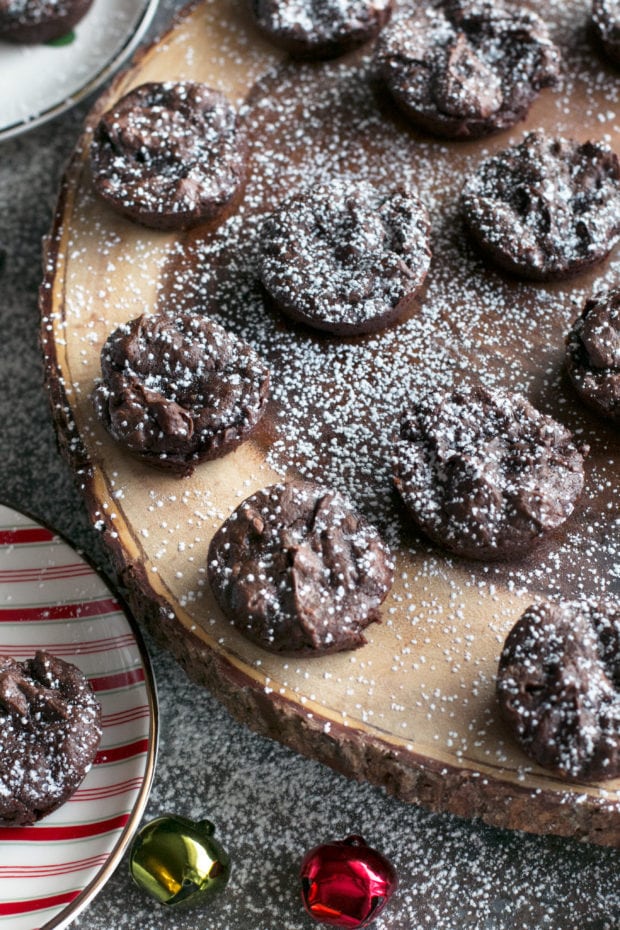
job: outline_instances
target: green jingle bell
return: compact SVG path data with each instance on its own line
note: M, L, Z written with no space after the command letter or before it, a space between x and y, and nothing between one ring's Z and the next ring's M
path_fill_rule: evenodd
M208 819L197 822L177 815L163 815L145 825L136 835L130 853L130 872L137 885L166 907L192 907L206 902L225 887L230 875L230 858L224 849L213 837L215 827Z

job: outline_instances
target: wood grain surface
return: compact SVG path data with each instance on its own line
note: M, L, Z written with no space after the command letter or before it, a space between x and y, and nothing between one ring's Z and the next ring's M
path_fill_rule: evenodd
M505 827L570 836L613 846L620 842L620 780L594 786L563 782L528 761L505 732L495 706L494 676L503 639L523 608L539 597L571 597L617 591L618 436L579 406L562 374L563 336L588 292L619 277L615 259L575 281L547 286L518 283L485 268L464 238L455 207L461 184L481 158L538 125L574 137L620 139L614 103L619 77L603 62L588 33L586 3L550 4L548 16L565 48L565 76L562 91L544 91L524 126L482 142L445 144L418 136L400 120L374 83L372 65L364 52L327 65L295 65L282 59L256 35L238 5L216 0L190 6L162 39L142 54L95 105L64 179L46 250L41 332L51 404L61 447L71 464L95 525L101 529L135 612L196 680L208 686L245 724L357 779L367 779L406 800ZM525 392L536 405L567 423L590 448L586 495L564 529L519 565L486 566L449 558L417 536L397 505L389 480L388 454L373 437L388 434L395 401L426 382L453 382L472 377ZM374 519L397 549L396 583L366 646L356 652L304 660L276 657L249 644L221 617L205 582L205 560L209 540L224 518L251 492L281 478L284 473L328 477ZM256 240L254 223L286 190L333 172L360 174L378 182L415 181L432 211L435 256L426 292L409 319L378 336L339 340L287 325L264 307L244 264L237 257ZM103 342L117 324L172 301L210 312L256 345L272 364L277 391L257 438L182 480L152 470L124 454L94 419L90 398ZM242 110L255 155L240 219L227 231L163 234L132 225L98 202L90 186L87 152L93 125L114 100L145 80L199 79L223 90ZM312 403L300 408L294 379L316 382ZM350 394L361 398L356 409L346 399ZM350 436L350 454L341 453Z

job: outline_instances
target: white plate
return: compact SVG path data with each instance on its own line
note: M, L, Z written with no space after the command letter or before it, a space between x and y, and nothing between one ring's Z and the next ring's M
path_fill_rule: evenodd
M157 717L155 693L148 658L138 634L103 580L67 543L26 516L0 504L0 653L21 660L32 656L36 649L45 649L79 667L90 680L102 706L103 737L94 764L76 793L58 810L34 826L0 827L0 928L10 930L58 929L66 926L97 893L113 871L133 835L146 805L154 769L157 738Z
M0 140L14 136L46 121L71 107L103 83L138 44L151 20L158 0L94 0L92 7L83 19L74 27L75 38L70 44L59 46L47 44L21 45L0 41Z

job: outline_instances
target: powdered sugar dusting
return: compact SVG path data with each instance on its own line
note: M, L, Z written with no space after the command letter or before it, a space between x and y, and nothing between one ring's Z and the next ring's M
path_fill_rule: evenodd
M228 222L225 235L207 243L198 239L188 242L188 262L193 266L184 277L183 295L191 304L199 303L257 347L274 365L273 394L280 407L276 437L267 452L269 461L277 470L292 466L309 478L324 480L350 496L384 529L391 544L398 544L403 524L393 504L388 458L398 416L408 399L431 387L448 387L463 380L480 379L488 388L501 387L521 391L541 408L577 430L577 441L586 441L594 430L597 452L615 438L586 417L562 383L561 352L566 328L590 283L583 277L565 285L534 286L506 279L485 268L470 249L460 223L455 195L480 158L477 149L446 145L413 137L389 114L388 119L367 91L373 75L372 64L364 71L357 63L326 66L319 95L314 71L283 72L267 89L283 95L276 106L269 94L259 99L252 114L254 171L242 211ZM322 182L335 173L367 177L380 187L388 187L395 175L409 183L430 210L434 259L419 309L409 320L378 335L349 341L318 337L306 330L295 330L267 309L256 285L258 241L262 219L287 189ZM569 540L557 540L548 556L557 567L548 577L548 588L557 592L573 574L571 551L589 552L580 529L569 528ZM587 493L594 505L599 485L605 486L608 463L597 455ZM598 278L614 279L614 264L600 269ZM320 137L310 150L305 140ZM271 139L279 139L274 158ZM524 357L523 343L533 347Z
M85 324L77 340L86 364L69 388L83 397L93 388L93 358L114 316L136 308L148 259L155 260L159 303L206 312L255 347L273 370L273 400L260 441L265 460L236 459L198 472L189 482L171 486L139 471L139 481L120 455L104 443L87 415L81 435L106 458L114 498L96 514L101 526L114 531L113 512L128 513L149 554L148 572L162 579L197 629L248 660L262 677L267 693L291 697L310 714L328 713L343 726L365 725L397 736L405 753L433 749L448 767L514 766L534 793L540 785L499 726L493 697L494 673L503 637L528 599L618 591L618 535L617 438L579 405L562 375L563 340L569 324L593 284L609 284L620 270L616 256L589 276L567 284L534 285L508 280L485 266L466 239L458 213L459 190L483 158L521 137L521 129L482 144L447 145L418 136L400 120L379 90L370 52L323 67L286 65L257 85L243 113L251 143L252 167L244 204L215 235L206 237L198 230L164 246L169 265L161 272L160 243L138 234L135 252L125 257L122 279L127 285L112 309L88 290L82 303L74 290L69 299L70 320L94 320L92 340ZM575 432L577 442L591 445L585 492L574 517L533 559L500 567L457 562L415 535L394 494L390 474L390 450L398 416L406 403L431 387L438 390L478 380L491 389L517 390ZM383 625L372 629L369 645L357 653L312 662L287 662L251 651L209 605L204 559L209 538L241 499L287 472L328 484L347 495L400 552L394 594L383 609ZM257 279L261 223L286 194L335 177L363 179L386 191L401 181L417 193L431 215L433 261L419 305L405 321L377 335L337 340L294 326L266 307ZM566 73L562 92L545 91L532 110L526 130L540 123L568 136L579 125L579 138L618 137L617 90L587 42L585 3L549 5L556 40L565 48ZM224 498L217 493L225 469L242 468L234 493ZM100 250L110 243L107 219L99 217L89 233ZM79 207L90 217L94 206L85 192Z
M270 297L282 312L313 327L343 335L370 332L381 329L400 316L422 286L430 263L428 240L429 223L425 208L402 187L381 195L368 184L336 181L325 187L306 189L284 201L265 221L259 235L261 244L260 279Z
M620 695L617 690L620 607L617 602L589 600L581 603L543 604L528 608L511 632L501 655L498 673L498 694L502 711L515 737L533 759L574 779L594 780L616 777L620 769Z
M620 238L620 170L616 156L609 147L594 141L581 145L559 138L548 138L541 131L527 134L522 142L483 162L463 191L463 211L472 233L483 249L505 267L527 278L550 280L578 272L601 260Z
M571 440L571 434L552 418L543 416L521 396L487 392L479 387L469 390L457 389L446 395L431 393L415 401L404 413L394 452L394 481L410 514L429 536L456 553L478 559L515 559L528 552L539 538L562 524L570 514L583 488L583 457Z
M87 680L75 666L43 651L38 651L33 659L18 662L9 657L0 657L0 749L3 757L0 772L0 816L3 824L29 824L51 812L72 795L90 768L101 739L101 708Z
M393 0L252 0L252 8L258 24L270 40L297 54L322 57L334 55L367 41L377 33L388 17Z
M290 482L273 485L251 496L235 511L214 536L208 551L208 577L217 601L227 617L253 641L272 651L301 655L329 653L365 645L364 628L379 619L378 609L392 584L394 566L376 531L338 494L311 483Z
M435 0L419 4L402 4L391 25L382 36L378 50L378 60L382 76L395 99L413 122L446 137L478 137L513 125L525 116L530 105L541 88L553 85L557 82L561 53L550 39L546 25L535 12L514 4Z

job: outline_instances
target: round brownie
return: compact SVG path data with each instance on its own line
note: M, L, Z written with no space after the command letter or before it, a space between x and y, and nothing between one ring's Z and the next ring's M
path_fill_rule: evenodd
M616 423L620 423L620 288L600 295L586 301L583 311L574 323L568 335L566 347L566 365L571 380L581 399L601 415Z
M43 651L38 651L34 658L20 662L8 657L0 657L0 822L4 824L30 824L47 815L64 803L75 791L92 765L101 739L101 709L89 683L77 667Z
M389 19L392 7L392 0L250 0L250 5L256 24L269 40L295 57L311 59L328 58L343 54L375 37Z
M43 43L65 35L86 15L92 4L92 0L0 0L0 40L29 44Z
M269 369L250 346L208 318L192 314L164 315L144 315L121 326L109 336L101 352L102 377L96 386L93 399L99 417L111 436L144 462L180 475L190 475L197 463L224 455L248 438L264 413L269 389Z
M531 11L486 0L432 0L405 9L382 36L376 52L380 74L394 100L414 124L436 135L457 139L476 138L510 127L526 116L532 102L542 88L556 84L559 74L560 56L542 20Z
M528 608L509 634L500 658L497 680L497 691L501 713L521 747L535 761L565 777L589 781L613 778L620 775L620 603L606 599L598 603L542 603Z
M213 537L208 554L208 578L215 597L226 617L248 638L262 647L273 652L300 655L320 655L359 647L365 643L363 631L370 623L379 621L378 608L387 595L393 580L393 565L390 553L373 527L337 492L309 482L293 481L267 487L246 499L225 522Z
M277 308L291 318L315 328L341 335L361 334L380 330L401 317L411 306L425 279L430 264L429 223L425 207L411 194L403 188L385 194L369 184L338 180L330 184L293 194L265 221L261 233L260 278L265 289Z
M620 0L592 0L592 21L596 33L610 59L616 64L620 65Z
M584 271L602 260L617 242L620 234L620 167L616 155L603 143L589 141L584 143L549 137L538 131L527 134L521 142L502 151L483 162L465 187L462 196L462 209L465 221L473 238L483 252L503 268L519 276L536 280L560 279Z
M535 542L562 524L571 513L584 484L583 453L573 442L571 432L550 417L541 413L520 395L492 392L479 385L446 392L431 392L403 413L394 455L394 482L409 512L426 535L450 551L473 559L504 560L524 556Z
M128 93L103 115L95 129L90 151L90 162L95 190L115 210L137 222L161 230L186 229L207 221L220 222L229 214L242 190L245 181L246 143L239 129L235 112L223 95L201 83L189 82L146 83Z

